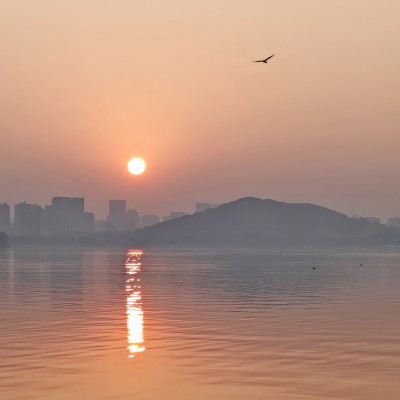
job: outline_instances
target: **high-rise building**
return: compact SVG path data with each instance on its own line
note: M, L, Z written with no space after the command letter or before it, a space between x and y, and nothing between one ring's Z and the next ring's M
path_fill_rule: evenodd
M93 233L95 230L95 215L94 213L86 212L84 213L83 228L83 232L88 233Z
M18 235L30 237L37 237L41 236L41 220L43 209L38 205L32 204L28 204L24 202L15 205L15 214L14 225L15 233Z
M125 214L125 218L124 229L130 231L131 231L135 230L139 228L141 224L141 219L139 215L136 210L130 209L128 210L127 210Z
M126 200L110 200L109 203L109 216L110 222L119 221L124 219L126 211Z
M110 200L109 203L109 214L107 220L107 222L113 224L116 230L120 230L124 229L124 226L126 214L126 201L124 200Z
M52 204L50 208L46 207L44 220L46 225L45 230L49 236L56 235L69 235L84 231L85 222L84 199L82 198L58 197L54 197L52 200Z
M71 230L71 223L72 209L70 199L67 197L55 197L52 199L51 210L51 235L60 235L69 234Z
M142 221L141 226L144 227L148 227L156 224L160 222L160 217L157 215L143 215L142 217Z
M70 201L71 201L72 221L72 232L79 232L84 231L85 221L84 199L85 198L71 198Z
M8 231L10 228L10 206L6 203L1 203L0 206L0 231Z
M53 233L53 221L52 206L48 205L47 204L44 208L42 215L41 228L41 230L42 236L47 237L51 236Z

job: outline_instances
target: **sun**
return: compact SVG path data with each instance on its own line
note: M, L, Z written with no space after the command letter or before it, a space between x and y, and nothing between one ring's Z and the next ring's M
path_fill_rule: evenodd
M134 175L138 175L142 174L145 170L146 168L146 164L144 160L140 158L136 157L134 158L132 158L128 163L127 167L130 173Z

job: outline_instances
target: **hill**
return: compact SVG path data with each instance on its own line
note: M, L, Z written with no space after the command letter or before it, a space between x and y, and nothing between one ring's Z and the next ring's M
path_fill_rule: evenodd
M195 214L160 223L148 228L138 230L127 237L130 245L139 246L199 246L203 247L216 246L264 247L275 246L310 245L347 245L400 243L399 235L390 231L384 225L373 223L361 218L350 218L343 214L327 208L312 204L290 203L247 197Z

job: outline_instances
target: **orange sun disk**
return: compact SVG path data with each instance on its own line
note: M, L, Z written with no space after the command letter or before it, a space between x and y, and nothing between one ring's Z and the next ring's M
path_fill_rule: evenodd
M142 174L145 170L146 168L146 164L144 160L138 157L134 157L136 158L133 158L129 161L127 166L130 173L134 175L138 175Z

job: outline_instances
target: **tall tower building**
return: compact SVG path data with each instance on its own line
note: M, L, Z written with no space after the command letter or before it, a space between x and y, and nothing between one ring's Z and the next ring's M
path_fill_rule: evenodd
M71 210L72 214L71 216L72 232L81 232L84 230L85 222L84 200L84 198L72 198L70 199L71 203Z
M125 219L124 230L131 231L133 231L139 228L141 224L141 219L137 211L132 209L126 211L126 215Z
M30 204L23 202L15 205L15 216L14 223L15 233L19 235L31 237L37 237L41 236L41 221L43 210L39 205Z
M113 224L116 229L119 230L123 229L124 223L125 223L126 211L126 201L124 200L110 200L109 203L109 214L107 220L107 222Z
M8 231L10 227L10 206L6 203L1 203L0 206L0 231Z
M70 233L71 229L71 217L72 211L70 199L67 197L55 197L52 199L51 210L51 228L52 234L59 235Z
M83 232L88 233L93 233L95 230L95 215L94 213L86 212L84 214L84 221Z
M83 198L55 197L52 200L51 210L48 210L49 215L48 222L51 226L47 230L50 234L57 235L68 235L83 231L85 223L84 200Z
M124 200L110 200L109 203L109 218L111 222L114 221L119 220L124 218L126 211L126 201Z

